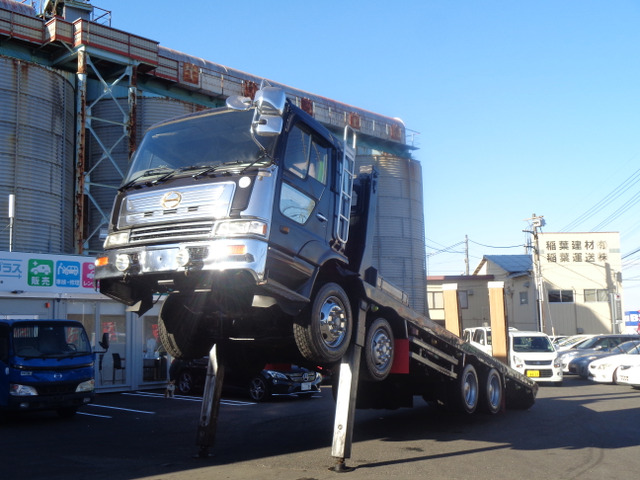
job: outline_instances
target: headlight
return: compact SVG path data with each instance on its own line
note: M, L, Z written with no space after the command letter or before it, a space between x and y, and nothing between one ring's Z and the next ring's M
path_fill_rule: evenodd
M184 267L188 265L190 261L190 254L188 249L184 248L180 248L176 254L176 260L177 264L181 267Z
M90 392L94 390L95 388L95 383L94 379L93 379L82 382L78 385L76 389L76 393L86 392Z
M521 368L524 366L524 362L518 357L514 355L513 354L512 360L514 369L515 368Z
M556 357L553 363L553 366L556 368L561 368L562 366L562 362L560 358L561 357Z
M116 257L115 262L115 266L117 270L123 272L127 270L130 266L131 265L131 261L129 255L125 254L117 254Z
M106 237L104 244L104 249L109 249L123 245L127 244L129 239L129 230L111 233Z
M218 223L215 229L215 236L226 236L249 235L257 235L266 237L267 231L267 225L265 222L254 220L242 220L240 221L226 221Z
M10 384L9 391L10 395L15 396L37 396L38 394L37 390L34 387L25 385L17 384Z
M280 372L274 371L267 370L269 371L266 371L266 374L274 378L283 379L281 380L286 380L289 378L284 374Z

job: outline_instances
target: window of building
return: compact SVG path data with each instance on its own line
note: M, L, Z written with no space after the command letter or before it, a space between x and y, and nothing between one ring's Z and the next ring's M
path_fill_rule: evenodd
M520 305L524 305L529 303L528 301L529 295L527 291L524 291L519 293Z
M574 299L573 290L549 290L548 295L548 301L551 303L573 303Z
M444 309L443 292L427 292L429 308L434 309Z
M467 309L469 308L468 301L468 291L464 290L460 290L458 291L458 295L459 307L462 309Z
M608 293L606 289L584 289L584 298L585 302L608 302Z

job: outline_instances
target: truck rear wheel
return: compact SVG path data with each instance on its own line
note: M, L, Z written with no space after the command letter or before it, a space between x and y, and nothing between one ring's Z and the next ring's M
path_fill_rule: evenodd
M377 381L383 381L389 374L392 367L394 356L394 339L391 327L386 319L382 318L377 318L367 330L364 352L364 368L363 373L368 380Z
M472 364L467 364L459 376L457 381L452 386L452 398L455 407L464 413L471 414L476 411L479 401L479 388L478 377L475 369Z
M326 365L338 362L346 352L350 342L353 328L353 319L349 300L344 290L337 283L327 283L320 288L313 298L310 310L304 311L293 325L295 340L299 351L304 358L320 365Z
M190 296L170 294L163 304L158 320L158 335L163 346L168 353L175 358L198 358L208 355L213 343L209 338L203 325L203 312L201 305L204 301L204 297L199 295Z
M501 376L497 370L492 367L483 377L481 386L482 388L480 405L482 410L490 414L495 414L501 411L503 402L503 388Z

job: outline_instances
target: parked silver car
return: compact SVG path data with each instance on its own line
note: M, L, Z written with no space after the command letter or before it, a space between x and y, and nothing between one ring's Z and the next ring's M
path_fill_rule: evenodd
M580 356L584 356L598 351L607 352L621 343L634 340L640 340L640 335L612 334L594 335L582 342L566 350L559 352L559 358L562 364L562 370L566 373L570 373L569 368L569 364L573 358Z
M622 343L612 349L607 351L603 350L590 351L587 355L580 355L572 358L568 365L568 371L572 374L576 374L585 379L589 377L589 365L593 360L606 357L607 356L628 353L631 349L640 344L640 340L635 340Z

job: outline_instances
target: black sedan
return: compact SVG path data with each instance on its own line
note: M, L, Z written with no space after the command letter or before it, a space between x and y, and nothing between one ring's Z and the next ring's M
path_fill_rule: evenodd
M248 394L251 399L257 402L269 401L274 395L286 395L311 396L320 391L320 385L322 381L322 375L304 368L288 364L267 364L262 371L254 375L238 374L227 368L223 387L224 391L230 393L234 391L243 394ZM176 394L191 395L202 392L205 384L208 361L207 357L203 358L187 360L183 359L174 359L171 368L171 377L175 380Z

